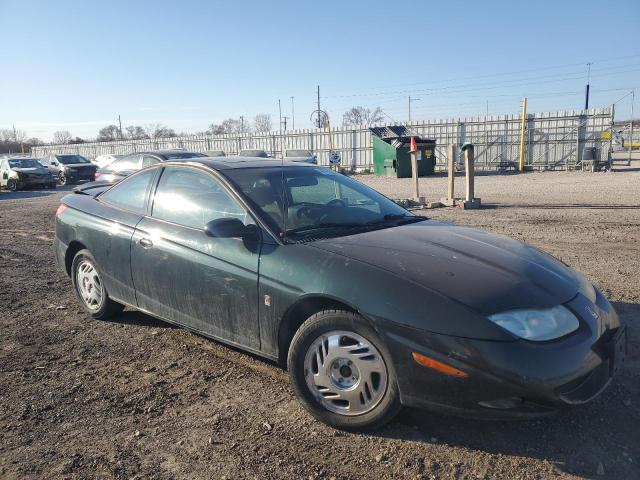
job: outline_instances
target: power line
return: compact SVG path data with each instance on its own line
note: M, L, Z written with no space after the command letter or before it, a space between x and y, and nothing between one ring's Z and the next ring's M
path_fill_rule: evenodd
M480 75L472 76L465 76L466 79L476 79L498 77L503 77L507 75L516 75L538 71L551 70L561 68L584 66L585 62L581 62L577 63L569 63L552 66L540 67L508 72L504 72ZM406 87L418 85L433 84L434 82L430 81L428 82L419 82L404 84L400 84L372 87L366 87L360 89L362 90L373 90ZM590 64L598 64L614 62L620 60L640 57L640 53L636 54L628 55L591 61ZM448 83L459 79L457 78L451 78L439 80L434 84L443 83ZM335 95L334 98L342 96L343 95ZM326 98L331 98L333 97L323 97Z

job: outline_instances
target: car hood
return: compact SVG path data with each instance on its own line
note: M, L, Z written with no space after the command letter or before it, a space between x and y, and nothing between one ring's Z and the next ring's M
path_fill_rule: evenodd
M44 168L34 167L23 168L19 167L12 167L11 170L21 173L34 173L43 174L48 173L48 169Z
M381 268L417 286L438 292L485 315L507 310L523 308L548 308L570 301L578 292L577 273L546 253L507 237L488 233L480 230L431 221L423 221L412 224L312 242L309 245ZM389 288L407 288L407 286L390 281Z

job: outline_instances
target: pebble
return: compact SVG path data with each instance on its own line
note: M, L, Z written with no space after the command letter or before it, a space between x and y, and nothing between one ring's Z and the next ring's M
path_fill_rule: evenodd
M265 429L265 430L270 431L272 430L273 426L267 422L265 422L262 424Z
M139 430L136 430L134 434L135 437L139 437L143 435L142 434Z
M378 463L382 462L384 459L385 458L383 454L378 454L377 456L376 454L375 461Z

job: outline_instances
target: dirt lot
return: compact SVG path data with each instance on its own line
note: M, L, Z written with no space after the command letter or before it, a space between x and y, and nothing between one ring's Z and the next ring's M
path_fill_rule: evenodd
M126 312L111 322L94 321L84 314L73 296L69 280L55 269L51 252L53 214L64 192L0 193L0 257L2 264L0 279L0 478L555 478L640 478L640 174L636 170L611 173L533 173L521 176L479 176L476 189L486 208L476 211L441 209L426 212L430 216L505 234L544 248L584 272L607 294L631 331L631 355L618 379L597 401L566 416L536 421L489 422L437 416L421 411L406 411L387 428L372 434L345 434L321 425L305 413L294 398L283 371L269 363L134 312ZM393 197L409 197L410 181L358 177ZM445 193L444 177L424 179L421 184L430 201Z

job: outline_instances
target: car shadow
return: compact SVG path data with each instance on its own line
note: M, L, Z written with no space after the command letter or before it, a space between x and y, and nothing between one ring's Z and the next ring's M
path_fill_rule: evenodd
M0 194L0 201L5 200L27 199L31 198L46 197L55 194L56 190L22 190L14 192L8 191L3 190Z
M592 402L554 416L537 419L516 420L485 420L447 416L414 409L405 409L396 420L380 432L375 432L369 435L433 444L444 444L488 453L531 458L548 461L564 472L589 478L640 478L640 432L637 427L640 423L640 384L637 380L640 368L640 303L612 302L623 324L627 325L629 333L628 354L621 371L606 391Z
M131 310L132 311L127 310L118 315L105 320L105 322L114 323L153 328L174 329L181 328L174 325L151 316L139 311Z

